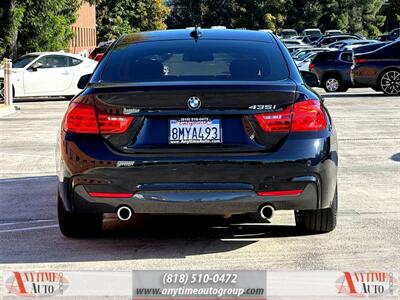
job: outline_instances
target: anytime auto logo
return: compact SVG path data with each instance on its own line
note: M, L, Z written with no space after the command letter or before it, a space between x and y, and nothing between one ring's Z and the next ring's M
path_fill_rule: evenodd
M68 288L68 281L62 272L13 272L5 279L6 290L8 294L20 296L26 296L39 297L47 296L62 295L64 291Z
M369 297L380 297L386 295L395 295L395 291L398 290L399 285L398 282L398 278L395 277L393 273L386 272L380 271L369 271L367 272L343 272L343 275L338 278L336 282L336 285L338 293L346 296Z

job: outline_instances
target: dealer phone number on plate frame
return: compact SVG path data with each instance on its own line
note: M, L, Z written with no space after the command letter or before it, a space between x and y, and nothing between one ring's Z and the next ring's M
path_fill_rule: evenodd
M211 274L207 273L164 273L162 281L164 285L171 284L184 284L182 285L191 284L207 284L211 283L216 284L237 284L238 275L234 273L215 273Z

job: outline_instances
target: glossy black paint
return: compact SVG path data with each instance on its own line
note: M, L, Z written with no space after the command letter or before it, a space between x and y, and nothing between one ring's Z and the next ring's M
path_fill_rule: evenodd
M381 41L393 41L399 38L400 36L400 28L394 28L390 33L379 36L378 39Z
M352 79L354 83L362 86L374 88L380 90L380 80L382 75L389 70L396 70L400 71L400 40L387 44L383 43L374 47L369 46L354 50L354 60L359 59L363 59L366 61L359 63L354 63L352 67Z
M123 204L131 206L138 213L183 213L218 214L256 212L261 204L270 203L277 209L301 210L326 208L330 206L335 193L338 158L336 132L329 114L325 107L328 125L325 130L316 132L264 134L254 121L254 115L266 111L249 109L251 105L266 104L283 108L305 99L316 99L322 101L318 95L306 85L285 46L275 36L258 32L234 30L203 31L201 39L226 39L261 40L277 45L286 62L289 75L285 80L266 82L181 82L108 84L101 82L101 76L108 54L100 62L85 90L79 96L80 101L95 106L97 110L117 114L130 114L136 118L126 133L118 135L100 135L67 133L61 130L57 150L57 172L59 180L59 193L66 210L76 212L114 212ZM222 118L223 124L224 143L220 145L168 145L166 138L166 119L179 116L209 116ZM115 43L135 43L168 39L189 39L189 30L144 33L123 37ZM257 191L305 189L301 196L272 197L259 197ZM92 198L87 192L114 192L135 193L135 197L126 199ZM187 109L186 100L191 95L198 95L202 100L202 107L194 112ZM251 124L254 131L249 132L246 121Z

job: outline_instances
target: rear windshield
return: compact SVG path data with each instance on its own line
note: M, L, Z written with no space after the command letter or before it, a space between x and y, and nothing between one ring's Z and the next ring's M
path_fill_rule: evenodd
M335 61L338 54L338 52L334 51L326 51L328 52L323 52L317 53L317 54L313 61L315 63L320 62L324 62Z
M276 44L252 41L222 40L200 40L196 41L192 40L178 40L147 42L117 45L108 55L101 78L105 82L149 82L172 81L224 81L228 80L247 81L268 81L284 79L288 77L288 70L282 54Z
M321 32L318 30L306 30L305 33L305 35L321 35Z
M354 49L354 53L358 53L356 54L363 53L373 51L385 46L388 43L376 43L372 44L366 44L368 45L358 47Z

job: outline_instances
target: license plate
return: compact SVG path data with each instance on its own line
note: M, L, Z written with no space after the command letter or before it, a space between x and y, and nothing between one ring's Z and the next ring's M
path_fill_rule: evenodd
M209 144L222 143L221 119L201 118L181 118L179 119L169 119L169 144Z

